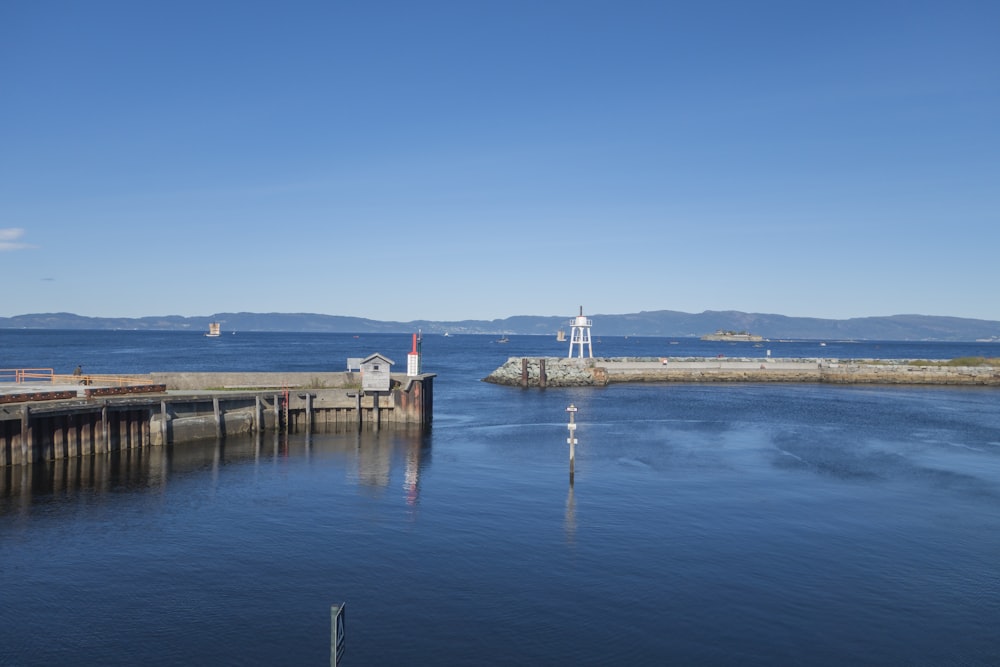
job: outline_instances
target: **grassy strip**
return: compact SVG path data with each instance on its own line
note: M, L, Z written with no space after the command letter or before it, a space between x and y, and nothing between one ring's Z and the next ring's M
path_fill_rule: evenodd
M930 360L910 360L908 365L921 366L956 367L979 366L985 366L1000 367L1000 358L970 357L961 357L956 359L934 361Z

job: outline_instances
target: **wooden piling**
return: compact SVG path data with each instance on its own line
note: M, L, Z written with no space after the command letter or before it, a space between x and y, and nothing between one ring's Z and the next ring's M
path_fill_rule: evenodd
M88 455L93 453L91 436L92 430L92 424L94 417L92 414L78 415L78 422L77 426L79 455Z
M74 458L80 455L80 444L79 440L80 430L80 416L77 414L72 414L68 416L67 434L67 450L66 452L67 458Z
M220 411L219 397L213 397L213 409L216 431L216 437L221 440L224 436L222 417Z
M290 403L291 399L290 395L286 394L283 397L283 402L282 415L284 427L283 432L289 434L297 432L299 424L299 417L290 410Z
M161 400L160 405L160 425L161 445L165 445L169 444L169 432L167 410L167 404L165 400Z
M313 396L311 392L307 392L305 396L305 432L310 435L312 431L313 414L312 416L312 406Z
M130 415L128 411L116 411L115 414L118 428L117 429L118 439L117 448L120 452L130 449L129 435L130 437Z
M33 433L31 426L30 413L30 407L27 405L22 406L21 424L21 450L20 463L24 464L32 462L32 453L34 448Z
M52 457L57 460L65 459L66 455L66 441L68 416L64 415L57 415L52 418L54 422L52 430L53 445L52 448Z
M101 439L98 451L105 453L110 452L110 439L109 414L106 402L101 409Z
M130 435L132 438L132 448L140 449L147 444L144 437L144 432L148 427L148 419L143 419L142 413L138 410L131 410L132 423ZM146 428L143 427L145 423Z

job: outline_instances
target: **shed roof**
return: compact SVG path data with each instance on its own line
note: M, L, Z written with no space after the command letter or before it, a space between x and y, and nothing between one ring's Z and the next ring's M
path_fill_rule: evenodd
M375 359L380 359L385 362L389 363L391 365L395 363L394 361L385 356L380 353L376 352L363 359L361 363L366 363Z

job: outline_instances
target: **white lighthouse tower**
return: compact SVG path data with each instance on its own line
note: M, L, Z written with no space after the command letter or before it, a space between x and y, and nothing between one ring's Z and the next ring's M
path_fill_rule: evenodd
M590 330L592 325L592 321L583 315L583 309L581 305L579 316L570 321L571 333L568 358L574 357L574 346L578 346L578 357L584 358L584 346L586 346L589 357L593 357Z

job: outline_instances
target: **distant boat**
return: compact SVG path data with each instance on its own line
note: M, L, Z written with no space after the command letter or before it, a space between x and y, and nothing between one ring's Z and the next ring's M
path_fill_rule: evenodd
M509 343L509 338L505 335L504 335L499 339L494 342L501 343Z
M450 336L450 333L448 332L444 332L443 336L448 337Z
M564 342L566 339L566 333L565 331L560 329L557 333L557 341L560 342Z
M211 337L219 337L221 333L221 324L218 322L211 322L209 325L209 331L204 336Z

